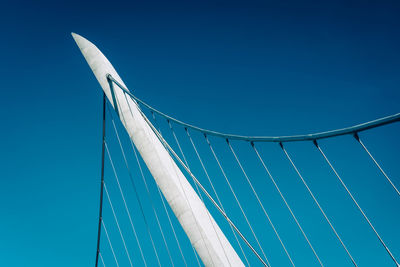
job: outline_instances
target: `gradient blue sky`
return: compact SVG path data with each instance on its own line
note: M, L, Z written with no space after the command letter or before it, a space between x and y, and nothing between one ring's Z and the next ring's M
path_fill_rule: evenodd
M0 266L92 266L94 259L97 230L101 140L102 91L71 37L70 31L78 33L95 43L110 60L128 86L137 96L174 117L203 127L231 133L257 135L284 135L306 133L343 127L399 112L400 85L400 5L395 1L336 1L332 2L276 1L181 1L126 1L2 1L0 15L1 34L0 51L2 83L0 176ZM320 156L310 143L286 145L316 193L361 266L393 266L391 262ZM400 258L399 198L350 136L322 142L322 144L395 255ZM351 264L275 143L260 148L278 181L327 266ZM297 265L309 266L317 264L285 208L254 157L243 144L234 143L260 192ZM400 182L398 125L391 125L361 135L398 186ZM288 262L265 220L260 214L248 191L243 188L242 198L250 203L248 209L256 229L273 266L287 266ZM243 178L222 140L215 140L217 152L224 157L226 167L236 188L242 188ZM242 229L246 227L228 194L224 194L229 210ZM227 190L214 163L211 172L220 191ZM202 138L196 136L201 152L213 162ZM135 213L144 243L146 239L139 213ZM119 160L120 156L114 139L110 138L110 146ZM136 260L140 262L133 240L127 239ZM168 260L159 237L157 243L164 261ZM201 180L206 183L199 166L193 166ZM105 212L111 229L112 218L106 205ZM142 187L140 193L145 205L149 205ZM187 143L186 148L195 165L196 160ZM111 192L113 178L107 164ZM111 232L117 247L119 241L117 233ZM192 255L186 239L185 253ZM105 252L106 260L112 265L109 252ZM180 257L175 246L171 245L175 256ZM145 254L152 257L148 243ZM126 260L120 248L121 263ZM156 195L154 183L150 182L152 190ZM223 220L214 213L221 225ZM180 229L178 235L185 240ZM132 210L136 207L132 198Z

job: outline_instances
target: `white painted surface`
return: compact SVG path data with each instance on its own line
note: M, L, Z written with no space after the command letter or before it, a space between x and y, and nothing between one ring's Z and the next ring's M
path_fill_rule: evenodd
M127 102L121 89L116 85L114 85L115 97L116 95L121 120L134 143L155 180L203 262L207 266L244 266L242 262L231 245L183 174L143 117L138 108L136 102L129 97ZM112 97L108 81L105 75L109 74L122 85L127 88L111 64L95 45L79 35L72 33L72 35L93 72L110 102L113 103Z

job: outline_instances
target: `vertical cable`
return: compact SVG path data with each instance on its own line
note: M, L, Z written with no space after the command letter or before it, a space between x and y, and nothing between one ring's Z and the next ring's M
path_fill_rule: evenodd
M330 226L334 231L336 234L336 232L333 227L333 226L330 222L324 211L315 197L311 190L308 186L303 177L300 173L296 166L289 155L281 142L279 144L283 151L293 167L303 183L316 204L326 220ZM317 259L321 266L323 266L323 265L319 257L316 254Z
M240 161L237 156L232 147L228 139L226 139L226 141L237 162L245 177L252 190L252 191L255 196L267 219L279 241L287 256L293 266L294 266L294 264L286 248L277 231L268 214L261 201L252 184Z
M220 213L232 226L246 244L252 251L257 257L261 263L265 266L269 266L260 256L250 243L228 216L219 206L216 202L207 191L201 184L193 174L177 155L175 152L150 122L141 110L139 108L139 111L152 130L156 135L164 147L170 154L181 166L191 177L193 180L217 209Z
M224 246L223 246L219 236L213 223L212 220L211 216L209 212L207 212L208 217L210 222L212 226L216 236L222 249L227 260L229 264L230 265L231 265L229 260L226 254ZM198 189L196 184L195 184L197 191L197 192L200 197L200 198L204 205L205 205L202 195L200 193L199 189ZM186 128L185 129L186 133L187 132L189 139L190 137ZM186 162L187 167L190 169L188 163ZM173 132L172 128L171 129ZM176 138L175 134L174 135ZM183 152L182 153L183 155Z
M203 233L200 231L200 227L194 214L190 203L186 197L186 194L182 185L180 181L181 188L185 195L185 197L188 203L192 213L193 218L195 219L196 225L200 232L203 241L206 247L207 251L208 254L212 262L214 266L215 264L212 257L208 247L205 242ZM173 129L170 124L170 127L171 131L181 153L186 165L185 166L190 170L188 163L181 147L179 142ZM201 201L205 206L203 198L196 183L194 183L197 194L200 198ZM223 248L220 241L219 237L212 222L210 218L210 215L207 210L208 217L210 220L213 228L216 234L222 248ZM224 248L223 250L226 257L225 251ZM175 170L176 176L177 174Z
M235 199L237 204L240 209L242 214L246 221L246 222L250 229L254 238L255 238L256 242L262 253L266 259L268 263L268 260L258 239L243 209L241 204L234 191L220 162L211 144L208 139L207 135L205 134L204 133L205 138L214 157L229 187Z
M399 196L400 196L400 192L391 180L386 173L382 168L378 162L377 162L373 156L369 151L362 141L360 139L358 134L356 133L355 132L354 136L356 140L360 143L363 148L368 154L372 160L373 160L375 164L379 169L381 172L386 178L392 186Z
M212 197L183 162L175 152L165 140L140 109L137 109L143 118L162 144L166 150L170 153L171 157L171 162L174 158L181 166L191 177L193 180L217 209L222 216L233 226L235 230L247 245L257 257L264 266L268 266L253 247L246 238L232 221L224 211L223 211ZM130 106L129 103L128 101L128 106Z
M158 226L162 235L163 240L167 250L172 266L174 266L174 265L165 237L157 214L155 208L152 198L151 198L149 190L146 182L144 176L137 154L132 142L129 137L131 145L137 161L141 175L141 176L146 188L148 197L150 200L154 215L158 224ZM114 120L112 118L112 124L113 122L114 129L123 157L125 164L129 174L130 178L133 179L132 175L126 156L125 151L123 148Z
M133 145L133 143L131 143L133 151L139 167L143 182L144 182L148 196L148 197L150 200L155 217L162 236L164 244L165 244L170 261L172 265L173 267L174 265L173 260L168 246L166 242L166 240L156 211L153 201L151 197L149 189L142 170L136 150Z
M124 196L123 198L124 206L128 216L132 230L139 248L140 254L141 252L141 257L143 261L145 266L147 266L147 263L144 256L140 242L135 229L131 215L128 208ZM120 145L120 146L122 145L121 143L117 132L115 123L111 113L110 112L111 119L114 129L116 133L117 138ZM122 190L120 187L119 181L118 180L118 185L120 189L120 192L122 192ZM125 160L126 160L124 153L123 155ZM108 151L108 147L106 147L107 149L107 153ZM113 166L113 170L114 170L114 166L112 165ZM129 174L131 175L130 171Z
M104 177L104 168L105 148L105 138L106 130L105 132L106 126L106 111L105 113L106 105L106 96L104 92L103 94L103 115L102 136L102 146L101 167L101 178L100 195L99 216L98 226L97 243L95 267L98 267L98 262L100 250L101 225L102 221L103 198Z
M253 148L258 157L267 173L281 197L292 216L301 232L306 240L308 244L312 250L318 261L319 261L319 258L315 250L304 231L289 205L286 200L277 184L275 180L271 174L265 163L255 146L253 142L251 142L251 145Z
M131 183L135 193L136 198L138 202L142 216L146 226L147 232L148 232L151 243L156 256L157 261L159 266L161 267L160 259L159 258L156 247L155 246L153 238L151 234L150 228L145 215L141 201L139 197L135 183L132 177L130 176L129 175L130 181ZM124 119L123 113L121 113L122 117L122 119L126 125L125 117ZM117 104L118 107L120 105L118 100L118 98L116 102ZM115 176L116 177L118 181L118 179L115 171L114 170ZM128 104L128 105L130 109L129 102Z
M204 172L205 173L208 180L217 199L218 203L221 207L221 209L225 212L224 208L220 199L212 182L207 171L203 162L196 147L188 130L186 128L185 130L189 139L198 158ZM231 230L240 248L240 249L244 256L248 265L250 265L249 264L242 248L233 229L231 225L230 226ZM229 260L227 256L226 255L224 247L224 253L229 263ZM170 124L169 120L168 123ZM170 127L172 127L171 124Z
M158 193L160 196L166 215L167 213L168 220L175 238L176 242L178 245L179 251L185 264L185 266L187 266L186 259L185 261L185 257L183 254L179 240L177 235L176 234L174 225L173 225L166 205L165 204L164 198L161 192L160 188L156 182L157 190L158 188ZM189 242L191 247L192 247L193 253L196 259L197 263L199 267L201 266L195 250L191 242ZM157 122L156 117L155 117L153 112L151 112L151 114L153 118L155 124L157 124ZM160 133L161 133L161 131L159 127L157 127Z
M191 246L195 257L198 265L200 267L201 265L198 257L197 254L196 250L194 248L193 244L190 242L189 242ZM155 116L153 111L151 111L151 114L160 134L161 134L161 130L157 122L156 116ZM192 209L188 200L186 196L186 195L185 191L184 194L187 203L188 203L193 216L194 218L194 215ZM197 220L195 220L196 224L196 226L204 242L204 240L203 235L202 235L198 225ZM179 180L179 183L181 186L182 191L184 191L181 183ZM161 195L161 192L159 188L159 190L161 199L163 199ZM177 238L178 245L180 248L178 240ZM171 222L171 227L174 228L172 225L172 223ZM166 210L167 214L169 213ZM168 217L169 219L169 214ZM126 98L126 95L125 96Z
M125 93L124 92L125 99L127 103L132 117L133 117L133 113L129 102L127 98ZM141 170L140 164L137 156L136 151L133 146L133 143L131 142L132 147L135 153L136 158L138 162L140 170ZM163 199L162 199L161 192L157 184L158 191L165 207L165 204ZM175 231L172 225L172 223L170 220L171 226L172 227L175 237L176 237ZM179 242L177 238L176 239L176 240L178 244L179 249L181 250ZM195 256L198 263L200 266L200 264L197 258L196 254L195 252ZM168 217L170 221L169 215L167 210L165 209ZM186 262L182 254L183 259L186 265ZM185 200L189 203L187 199ZM179 182L181 181L178 178ZM185 197L186 199L186 195L185 193ZM193 251L194 249L192 245ZM148 123L150 123L149 120ZM143 113L142 115L144 116ZM196 223L197 225L197 220ZM154 114L153 115L154 117ZM189 205L190 207L190 204Z
M104 183L104 187L106 194L108 200L114 217L117 227L121 237L122 242L130 264L131 266L132 267L133 265L130 257L129 252L126 245L125 240L120 227L118 220L113 207L108 191L106 186Z
M105 262L104 264L104 260L100 251L99 256L103 266L106 267Z
M343 181L339 175L318 144L316 140L314 140L314 144L320 152L330 167L331 169L339 180L342 185L345 189L363 216L372 229L383 246L396 265L399 266L399 264L392 254L389 249L376 230L362 209Z
M129 102L126 96L125 92L124 91L124 96L127 103L132 117L133 117L133 113ZM138 162L140 170L142 171L141 168L136 152L136 151L134 148L132 141L130 139L132 147L135 153L136 158ZM159 189L160 197L162 198L160 190L157 184L158 191ZM196 252L195 255L197 261L200 267L200 264L197 258ZM177 239L179 249L180 249L180 245L178 239L176 238L176 241ZM186 200L190 207L190 204L186 197L186 193L185 196ZM167 210L166 210L168 218L169 218L169 216ZM152 124L148 121L146 122L149 123L150 126ZM186 263L184 256L183 258L186 265ZM176 236L174 228L173 230L175 235ZM144 114L141 115L145 118ZM171 222L171 227L173 228L172 224ZM197 219L196 221L196 226L197 224ZM183 188L181 184L182 189L183 191ZM180 179L178 179L179 181L180 183ZM193 251L194 249L192 245ZM153 116L154 118L154 113ZM147 186L146 182L145 183ZM210 257L212 260L211 256ZM181 255L183 256L183 254ZM125 119L124 120L125 122ZM175 171L176 173L176 170ZM143 173L142 174L143 176ZM143 178L144 180L144 177ZM163 202L163 199L162 200ZM190 208L191 210L191 207ZM201 234L201 231L200 232ZM207 250L208 252L208 249Z
M116 257L111 241L109 237L107 229L105 225L104 220L102 220L101 223L103 227L105 233L110 247L115 261L117 266L118 267L119 267L119 264Z

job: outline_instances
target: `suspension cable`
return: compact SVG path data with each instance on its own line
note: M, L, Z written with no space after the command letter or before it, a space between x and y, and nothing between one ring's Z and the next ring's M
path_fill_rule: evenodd
M400 192L391 180L386 173L382 168L380 165L375 159L364 144L359 137L359 136L356 132L353 137L360 143L363 148L374 162L377 167L378 167L381 172L386 178L392 186L399 196L400 196Z
M334 229L328 218L317 200L311 190L308 186L303 177L300 173L296 166L287 152L282 143L279 143L280 146L288 159L298 175L305 186L307 190L317 205L321 212L324 216L331 228ZM315 254L320 265L323 266L323 265L319 257ZM335 229L334 232L336 233Z
M178 179L185 196L187 203L188 203L192 213L193 215L193 212L190 203L187 198L186 195L185 190L184 192L183 187L181 183L180 179ZM134 117L130 104L127 98L125 93L124 92L125 99L128 105L128 107L132 117ZM139 108L138 110L142 113L141 114L146 120L149 125L153 127L152 129L154 132L154 127L147 118L142 112ZM207 251L212 261L213 261L210 254L208 250L208 247L206 246L207 247ZM197 226L197 221L195 218L196 224ZM174 170L176 174L176 170L174 168ZM203 233L200 230L199 228L200 233ZM198 261L197 257L196 255L196 260ZM126 124L125 120L124 118L124 121ZM203 241L204 243L204 239L203 237ZM131 143L133 146L132 142ZM194 215L193 216L195 219ZM200 264L199 261L198 263ZM172 162L172 159L171 160Z
M209 212L207 212L208 217L212 226L216 236L217 236L218 241L220 245L229 264L230 266L231 264L226 254L226 252L224 246L223 246L220 238L212 221L211 216ZM197 189L199 197L200 195L201 200L205 205L204 200L198 189L198 187ZM190 140L190 136L186 128L185 129L185 130L188 135L188 136ZM188 167L189 169L189 165L186 163ZM172 131L172 128L171 129ZM196 186L197 187L197 184Z
M211 186L213 191L222 210L225 212L224 208L220 199L211 180L207 171L201 158L189 132L186 127L185 129L186 133L198 158L204 172ZM238 244L240 248L242 253L244 254L243 250L239 242L233 229L231 225L230 226L230 227ZM230 263L225 251L225 249L223 246L223 250L226 257L229 263ZM168 123L170 124L169 120Z
M171 125L169 125L173 136L175 141L176 142L184 160L185 160L186 167L190 170L190 168L187 160L180 145L180 143ZM221 244L221 242L213 224L210 217L210 214L207 212L209 220L210 220L211 224L219 242L224 252L224 253L226 257L225 251ZM195 187L195 189L201 201L205 206L204 201L204 200L196 183L194 183ZM215 264L210 254L210 252L208 248L208 246L206 246L208 254L212 261L214 265L216 265ZM195 217L189 202L187 198L187 201L190 207L192 214L193 217L196 218ZM203 233L202 235L202 231L200 231L200 233L204 243L205 243ZM198 219L195 219L197 227L198 227L199 230L199 226L197 220ZM182 191L184 191L184 189L181 183L180 183ZM176 176L177 174L175 170ZM185 196L186 198L186 193Z
M255 142L279 142L282 149L298 174L316 203L338 238L346 250L348 252L338 235L306 183L283 146L282 142L302 141L309 140L315 141L320 139L349 134L353 134L386 178L391 184L400 196L400 193L372 155L358 137L357 133L363 131L384 125L400 121L400 113L378 119L350 127L324 132L312 134L289 136L278 136L274 137L264 136L245 136L225 134L200 128L180 121L165 114L157 110L136 97L110 75L108 73L107 78L111 81L119 86L124 93L128 94L130 97L150 110L154 116L154 112L171 121L189 128L199 131L204 134L207 134L234 140L243 140ZM397 265L397 262L382 240L349 191L318 145L317 147L323 155L325 159L329 164L344 187L358 207L368 222L375 232L384 247ZM163 144L177 160L193 178L194 176L183 163L176 154L169 146L162 137L159 137ZM224 216L224 213L216 203L212 200L213 203ZM356 264L349 253L348 253L354 264ZM141 110L140 111L146 120L147 119ZM322 265L320 260L316 254L319 263ZM195 180L195 184L199 184L196 178ZM206 190L200 185L203 192ZM211 198L206 192L207 197Z
M112 202L109 195L106 185L105 183L104 186L104 187L106 195L112 211L117 227L123 243L124 248L128 258L129 262L131 266L132 267L134 267L133 266L126 243L119 224L118 220L113 207Z
M152 199L146 182L144 176L140 163L137 156L136 151L131 140L129 139L131 142L132 149L136 158L138 164L142 179L145 185L147 192L148 197L150 200L151 205L159 228L165 245L172 265L173 267L174 265L169 248L166 242L166 241L158 216ZM125 151L123 147L115 124L114 119L112 119L112 121L114 128L115 133L118 140L125 164L129 174L130 178L133 179L131 171L127 160L126 157Z
M254 238L255 238L257 244L261 251L263 255L266 259L268 262L268 260L258 239L248 219L244 210L241 205L239 200L234 191L221 164L211 144L208 139L207 135L205 133L204 135L209 146L215 159L216 160L221 171L236 201L236 202L238 205L244 218L245 218L246 222L250 229Z
M137 243L141 254L141 257L143 261L145 266L147 266L147 263L144 256L141 245L136 232L131 216L128 208L124 197L123 197L125 209L127 213L131 226L133 232ZM111 119L116 135L117 138L120 145L121 146L122 146L116 127L114 120L111 113L109 113L111 117ZM124 159L126 162L125 154L126 153L122 152L123 154ZM118 184L121 192L122 190L120 187L119 181ZM130 170L129 173L131 176Z
M176 143L180 152L185 163L188 168L190 169L188 163L188 162L184 153L183 152L182 148L173 128L172 125L168 119L167 120L168 124L173 136ZM154 117L154 113L152 111L152 113Z
M319 259L319 258L315 250L304 231L296 217L291 208L287 202L281 191L272 175L271 174L265 163L255 146L253 142L251 142L251 145L258 157L267 173L281 197L289 211L296 223L301 232L306 240L314 255Z
M163 207L166 212L168 220L172 230L174 237L177 242L178 248L180 252L180 254L183 260L184 264L186 267L188 266L185 258L183 253L177 236L173 225L168 211L166 206L165 201L163 197L160 189L158 185L156 185L157 187L158 192L162 202ZM197 255L196 258L197 260Z
M280 143L280 145L289 160L294 168L301 179L303 183L312 197L323 215L330 226L332 230L344 249L349 257L353 264L353 265L357 266L357 265L354 259L350 253L348 249L337 232L332 223L319 203L309 187L302 176L292 160L284 147L282 143Z
M370 226L385 249L397 266L399 266L399 264L387 246L374 227L362 209L341 178L327 157L319 145L318 145L317 141L314 141L314 144L320 152L334 173L353 201L367 222Z
M102 220L103 200L103 196L104 176L104 167L105 149L106 119L106 96L104 92L103 94L103 113L102 138L102 146L101 167L101 176L100 195L99 216L98 226L97 241L96 258L95 263L95 267L98 267L98 262L100 250L101 225Z
M101 253L102 252L99 252L99 256L103 266L106 267L105 262L104 264L104 260Z
M144 176L142 168L138 158L136 150L133 145L132 143L131 143L134 154L137 161L142 178L143 181L145 185L148 196L148 197L150 200L155 217L162 236L164 244L165 244L169 258L171 262L172 266L174 266L173 260L168 246L166 241L165 236L156 211L153 200L152 200L148 186Z
M155 253L158 264L161 267L161 263L158 255L150 229L148 222L145 215L142 203L139 197L135 183L132 177L130 176L129 176L131 184L134 190L135 196L138 202L141 213L150 239L153 249L153 250ZM122 117L122 119L126 125L126 122L122 112L121 111ZM120 105L117 97L116 104L118 106ZM119 117L119 113L117 113L118 115Z
M268 266L253 247L228 216L219 206L209 193L207 191L188 168L160 134L150 122L145 115L140 109L138 109L143 118L148 124L156 135L167 151L169 151L170 155L174 157L177 161L185 170L191 177L204 193L221 214L228 222L230 224L234 227L235 230L244 241L246 244L252 251L257 257L264 266Z
M293 266L295 266L283 242L267 212L259 197L252 184L240 161L235 152L228 139L226 139L226 141L239 166L245 177L252 190L252 191L256 198L259 204L268 220L268 221L272 228L286 254L292 265Z
M166 213L172 230L176 241L181 255L184 262L185 266L187 266L187 264L183 253L181 247L179 240L176 234L175 229L172 222L167 208L165 203L164 198L159 187L157 183L156 183L159 195L162 201L163 206ZM189 242L192 248L192 250L194 254L199 267L201 267L200 263L198 259L197 254L191 242ZM155 125L157 122L155 116L153 112L151 112ZM160 134L161 132L158 126L157 129L158 127Z
M119 264L114 251L111 241L109 237L107 229L104 222L104 218L101 222L102 225L108 241L110 247L117 267L119 267Z

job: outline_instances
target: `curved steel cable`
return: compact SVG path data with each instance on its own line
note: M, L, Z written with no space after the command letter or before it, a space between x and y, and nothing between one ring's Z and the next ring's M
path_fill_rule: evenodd
M347 192L363 216L374 232L382 245L390 256L397 266L399 266L399 264L387 246L374 227L371 222L362 209L354 197L333 166L325 154L316 141L314 141L314 144L320 152L334 173L339 180L341 184Z
M217 199L218 203L223 211L225 212L225 210L220 199L212 182L208 173L197 149L193 141L191 136L188 131L186 127L185 130L189 139L198 158L204 172L205 173L208 180ZM243 250L231 225L229 225L237 242L240 248L240 249L244 256L248 265L250 265L249 264ZM228 257L226 255L224 247L224 253L227 258L228 262L230 262ZM170 124L171 129L172 129L172 127ZM171 123L168 121L169 124Z
M287 202L281 191L272 175L271 174L265 163L255 146L253 142L252 141L251 145L253 148L258 157L267 173L274 185L281 197L289 211L295 221L297 225L307 242L309 246L313 252L317 259L319 259L319 257L304 231L288 203Z
M293 266L295 266L293 261L285 246L272 221L260 199L251 182L248 176L235 152L228 139L226 139L226 141L237 162L247 181L260 206L268 221L272 228L280 243L286 254L292 265Z
M198 127L178 120L163 113L152 107L132 94L117 81L113 79L111 75L107 75L107 78L119 87L135 101L149 109L153 114L156 113L163 117L180 125L200 132L206 134L233 140L241 140L253 142L279 142L286 155L293 165L294 164L285 150L282 145L282 142L304 141L309 140L313 141L326 138L349 134L356 136L359 132L392 123L400 121L400 113L370 121L368 122L345 128L329 131L310 134L287 136L247 136L227 134L209 130ZM362 142L358 140L363 147L380 170L399 195L399 192L392 182ZM342 244L344 247L344 245L329 221L328 222ZM393 260L397 263L390 251L385 247ZM294 167L301 178L302 178L295 165ZM330 167L334 170L332 166ZM309 189L307 185L305 186ZM319 262L321 262L318 257ZM354 264L353 258L352 260Z
M183 126L210 135L221 137L225 139L236 140L241 140L257 142L287 142L304 141L308 140L310 141L348 134L352 134L396 122L400 121L400 113L395 114L359 124L349 127L327 131L309 134L286 136L245 136L232 134L228 134L205 129L183 122L168 115L154 108L134 95L117 81L109 74L106 77L116 84L122 90L139 103L163 117Z
M375 159L361 140L358 134L356 132L354 135L355 138L360 144L370 157L381 172L386 178L388 181L392 186L399 196L400 196L400 192L391 180L386 173L382 168L380 165Z
M114 251L111 241L109 237L107 229L104 222L104 218L101 222L102 225L108 241L110 247L115 261L117 266L118 267L119 267L119 264Z

